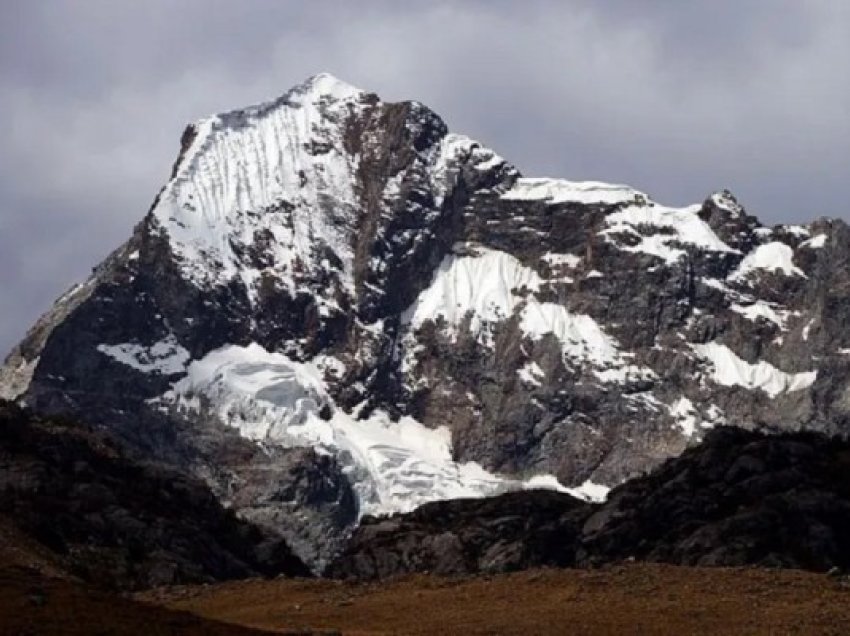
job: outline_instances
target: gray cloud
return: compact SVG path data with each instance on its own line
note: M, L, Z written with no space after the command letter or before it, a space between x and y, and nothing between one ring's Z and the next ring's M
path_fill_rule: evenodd
M453 129L480 139L514 162L526 174L627 182L670 204L692 202L721 187L730 187L750 210L769 222L802 221L821 215L848 217L844 196L850 134L850 4L824 1L745 0L736 2L674 3L655 0L388 3L166 0L127 3L100 0L54 1L0 3L0 351L7 350L50 302L128 235L168 174L182 126L200 116L271 98L313 73L325 70L390 100L418 99L440 113Z

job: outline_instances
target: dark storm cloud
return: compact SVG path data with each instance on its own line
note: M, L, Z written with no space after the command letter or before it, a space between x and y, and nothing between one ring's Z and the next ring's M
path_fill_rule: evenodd
M844 195L850 140L850 3L809 1L668 2L659 0L626 0L558 2L248 2L147 0L138 1L0 2L0 350L6 350L49 303L129 234L168 174L183 124L200 116L270 98L315 72L325 70L391 100L418 99L442 114L451 127L488 143L528 174L628 182L669 203L690 203L721 187L730 187L749 208L768 222L803 221L819 215L848 216Z

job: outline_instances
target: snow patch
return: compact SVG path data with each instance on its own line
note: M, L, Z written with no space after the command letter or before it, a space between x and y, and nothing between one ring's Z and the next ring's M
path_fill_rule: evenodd
M656 373L650 368L626 363L622 360L618 360L613 363L617 366L600 370L595 368L592 372L595 377L601 382L611 384L619 384L623 385L639 381L646 381L658 378Z
M765 319L777 325L780 329L785 330L789 317L793 312L776 308L766 301L758 300L753 303L748 305L734 304L730 305L730 310L743 316L748 320L756 323L760 319Z
M570 203L611 205L648 199L646 195L628 186L591 181L575 182L561 179L539 178L518 178L512 188L502 195L502 200L533 201L543 201L549 204Z
M531 301L522 310L520 328L525 334L533 339L538 340L548 334L554 335L561 344L565 355L570 358L590 361L598 365L614 364L620 361L616 341L605 333L597 322L589 316L580 314L573 314L561 305Z
M730 192L724 190L724 191L711 195L710 199L717 207L726 211L729 212L732 217L737 218L741 216L744 211L743 207L737 202Z
M125 365L144 373L157 373L165 375L172 375L184 372L191 356L188 351L179 344L172 334L163 340L149 346L145 346L134 343L126 343L111 345L101 344L97 346L97 351Z
M533 270L524 266L513 256L504 252L481 247L463 247L465 253L447 255L435 272L428 288L422 292L412 306L405 313L403 320L416 328L428 320L444 319L453 330L468 316L470 320L469 328L474 333L478 334L482 342L488 342L489 327L511 316L526 294L539 289L542 280Z
M542 260L551 266L563 266L569 268L576 268L581 263L582 258L576 255L547 252L547 253L542 256Z
M607 228L601 231L600 235L623 251L647 253L659 257L671 265L687 253L676 244L692 245L708 251L731 253L738 253L738 251L726 245L698 215L702 206L696 205L683 208L670 208L655 204L653 205L631 205L606 217ZM620 245L615 238L617 233L627 233L640 238L640 242L634 245ZM647 228L664 228L666 232L647 234Z
M699 415L691 400L685 397L681 397L668 407L670 415L674 418L676 426L679 427L683 435L687 437L692 437L695 433Z
M774 241L759 246L749 253L741 262L736 270L729 276L727 280L735 282L744 280L760 271L780 272L788 276L797 276L806 277L805 273L793 264L793 251L791 247L782 242Z
M800 238L809 237L810 233L809 229L801 225L781 225L780 228L786 232L794 235Z
M726 346L715 342L704 344L691 344L692 349L711 363L713 367L713 382L725 386L740 386L750 389L760 389L772 397L787 392L793 392L806 389L813 384L817 376L817 371L798 373L785 373L764 360L752 365L739 357Z
M21 356L17 361L17 364L13 366L13 358L7 361L6 366L0 367L0 399L12 401L17 399L28 389L40 358L38 356L28 360Z
M590 502L601 503L605 501L611 489L610 487L592 482L591 480L587 480L578 486L574 487L564 487L554 475L537 475L524 482L523 487L526 490L544 489L549 490L553 490L567 494L582 500Z
M828 238L827 235L822 233L802 242L799 247L806 247L812 249L819 249L824 247Z
M524 366L517 370L517 374L524 383L536 386L541 386L540 378L545 377L545 373L536 362L530 361L524 365Z

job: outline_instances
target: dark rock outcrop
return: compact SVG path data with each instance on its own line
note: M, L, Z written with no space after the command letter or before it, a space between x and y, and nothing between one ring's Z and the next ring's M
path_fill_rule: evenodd
M411 572L429 572L437 574L463 574L505 572L543 565L570 566L575 564L575 550L586 505L571 496L549 491L510 492L493 498L443 501L427 504L408 514L384 518L365 518L340 558L331 564L326 574L331 577L352 578L380 578Z
M712 433L701 447L694 448L648 475L632 481L614 490L606 503L593 512L584 525L578 561L586 565L629 558L689 565L724 566L753 565L825 570L835 567L845 570L850 568L850 443L812 433L766 436L726 427Z
M268 534L224 509L205 484L151 462L140 463L111 438L85 425L59 419L42 419L12 404L0 401L0 513L8 522L52 552L67 571L92 584L111 589L137 589L160 585L205 582L252 576L273 575L310 576L310 571L278 536Z

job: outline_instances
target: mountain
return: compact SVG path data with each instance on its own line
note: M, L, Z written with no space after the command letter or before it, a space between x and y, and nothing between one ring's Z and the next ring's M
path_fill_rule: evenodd
M285 538L301 558L321 570L363 516L405 512L432 500L475 497L543 486L585 499L603 499L608 489L699 443L709 429L726 424L771 431L807 429L842 434L848 427L850 231L840 220L819 219L806 226L765 227L724 190L685 208L666 207L630 186L525 177L497 153L467 137L451 133L441 118L419 102L387 103L328 75L317 75L271 102L207 118L186 127L171 175L128 241L95 268L90 278L61 297L11 353L0 373L0 394L42 413L68 415L104 428L129 450L206 483L221 503L245 520Z
M630 560L673 563L690 566L753 566L846 571L850 564L850 488L846 479L850 466L850 442L812 433L785 433L772 436L727 426L710 432L702 443L669 460L654 471L615 488L605 503L582 502L563 494L541 491L511 493L479 500L457 500L429 503L408 514L364 519L344 551L327 569L331 577L369 580L422 572L458 575L502 572L543 566L588 568Z

